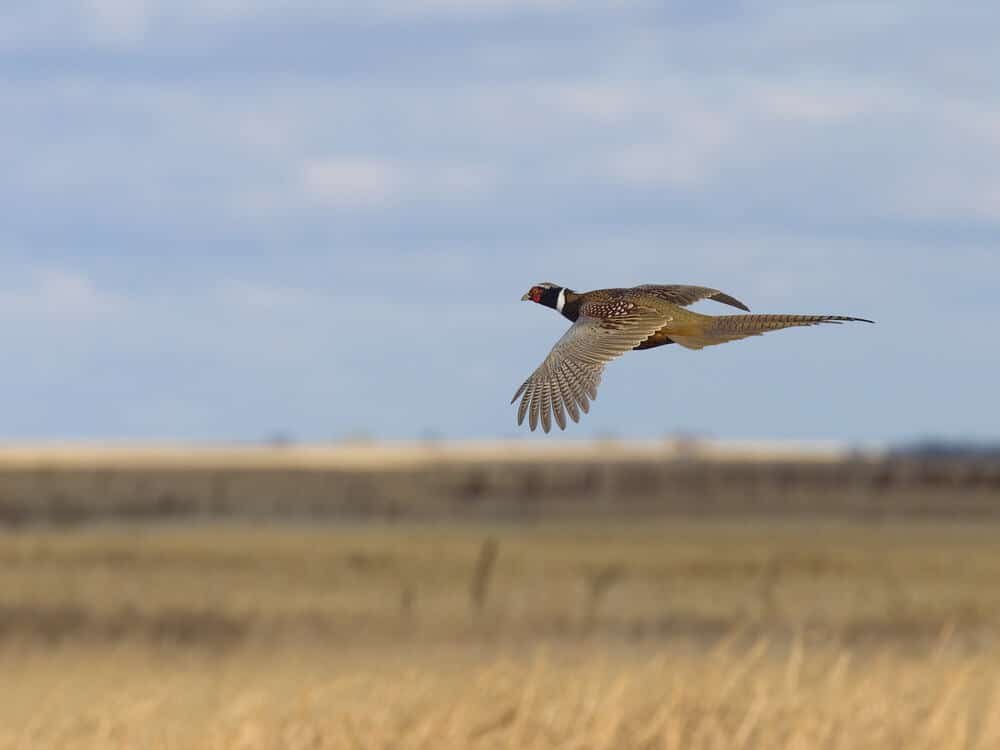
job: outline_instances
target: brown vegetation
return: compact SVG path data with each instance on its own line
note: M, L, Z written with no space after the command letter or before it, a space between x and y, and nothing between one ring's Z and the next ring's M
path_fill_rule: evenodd
M635 444L607 442L556 445L540 448L535 443L458 446L440 445L242 448L198 450L10 448L0 451L0 524L75 523L92 520L307 519L481 519L536 520L550 518L740 516L775 517L802 516L867 520L903 517L1000 518L1000 462L990 458L891 459L875 456L850 456L827 450L797 455L762 448L733 452L673 442Z
M1000 558L995 551L996 527L915 523L864 525L810 521L762 523L677 521L652 523L507 525L361 525L320 528L124 527L12 532L0 537L0 747L273 748L923 748L991 748L1000 746Z
M801 462L775 455L709 455L702 451L596 444L579 448L513 449L490 453L433 447L343 452L289 448L225 452L0 451L0 628L0 748L571 748L720 750L734 748L907 748L985 750L1000 747L1000 573L997 466L988 462L906 462L822 454Z

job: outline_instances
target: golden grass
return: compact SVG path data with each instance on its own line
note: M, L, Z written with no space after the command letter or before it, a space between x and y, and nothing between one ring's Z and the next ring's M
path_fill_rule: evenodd
M315 443L276 445L261 444L115 443L0 443L0 469L42 468L49 469L126 469L135 468L168 469L303 469L366 468L375 470L453 463L506 461L535 463L555 461L620 460L670 460L680 456L704 460L745 461L788 460L825 463L843 460L848 452L840 444L829 442L672 440L560 440L544 443L529 441L406 441Z
M75 531L38 531L0 534L0 748L623 748L873 748L982 749L1000 747L1000 569L996 527L916 524L854 526L823 523L747 524L736 522L542 526L374 526L314 528L104 528Z
M244 648L218 653L175 649L61 647L44 652L5 653L0 659L5 688L0 721L0 748L625 748L845 748L984 749L1000 747L1000 660L995 649L973 657L943 643L925 652L843 649L796 639L787 644L767 636L754 640L735 637L704 651L667 646L635 649L595 642L532 648L528 650L387 646L379 650L341 651L335 643L309 648Z
M987 626L1000 622L1000 556L994 551L998 528L992 525L899 523L881 526L814 522L689 522L571 523L532 526L428 524L257 527L224 525L193 527L104 527L0 534L0 606L10 615L78 613L82 626L125 617L135 623L182 617L230 622L246 631L333 629L349 637L406 630L441 638L472 630L524 635L578 633L585 624L634 636L714 624L728 631L734 624L758 623L825 628L903 629L934 634L946 625ZM490 539L498 549L488 583L475 580L483 546Z

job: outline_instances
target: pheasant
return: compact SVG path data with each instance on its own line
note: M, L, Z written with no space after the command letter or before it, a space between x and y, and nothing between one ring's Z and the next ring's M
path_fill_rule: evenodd
M540 424L547 434L551 429L553 416L560 429L566 429L568 414L576 423L596 397L604 365L628 351L648 349L674 343L689 349L698 349L790 327L849 322L874 322L868 319L833 315L815 315L749 314L714 316L700 314L684 308L701 300L713 300L749 312L749 307L733 297L713 288L685 285L644 285L628 288L609 288L582 293L548 282L534 285L522 298L556 310L573 323L552 349L544 361L518 389L510 403L518 402L517 424L522 425L527 415L532 432Z

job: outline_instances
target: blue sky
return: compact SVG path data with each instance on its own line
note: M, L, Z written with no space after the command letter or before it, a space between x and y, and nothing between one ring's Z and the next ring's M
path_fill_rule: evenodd
M510 396L566 327L553 312L518 301L530 284L548 279L578 289L646 283L698 283L722 288L761 312L841 313L876 318L878 326L792 330L694 353L673 346L630 355L610 365L592 413L566 435L654 437L687 431L729 438L896 440L922 436L1000 437L1000 359L993 329L1000 318L1000 50L994 42L1000 10L988 3L655 2L644 0L378 0L368 3L255 0L14 0L0 19L0 92L4 110L0 157L0 346L0 437L7 439L149 438L260 439L279 432L300 439L517 436Z

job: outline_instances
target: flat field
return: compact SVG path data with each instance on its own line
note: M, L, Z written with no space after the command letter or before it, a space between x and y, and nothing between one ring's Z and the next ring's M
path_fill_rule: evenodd
M106 526L59 530L26 530L0 533L0 748L685 748L1000 748L1000 527L988 524L714 521L605 524L366 524L318 526Z

